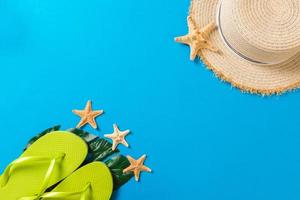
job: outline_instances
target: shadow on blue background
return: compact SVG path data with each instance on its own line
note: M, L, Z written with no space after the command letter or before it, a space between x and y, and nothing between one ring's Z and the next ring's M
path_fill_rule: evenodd
M74 127L79 119L70 112L75 108L82 109L88 99L93 100L95 109L104 109L107 113L98 119L100 131L89 130L101 136L106 133L112 133L112 123L118 123L121 129L129 128L135 133L128 137L131 149L121 148L122 153L138 157L145 153L149 156L146 164L156 171L152 174L143 173L140 184L132 181L120 190L114 199L150 199L257 200L292 200L300 198L299 118L300 92L295 92L284 95L265 98L242 93L221 82L199 62L195 63L189 61L189 48L175 43L172 38L186 33L186 17L190 0L177 1L167 0L90 1L44 0L3 0L0 4L0 64L1 68L0 81L1 95L0 102L1 146L1 169L18 156L29 138L44 129L57 124L62 124L64 128Z

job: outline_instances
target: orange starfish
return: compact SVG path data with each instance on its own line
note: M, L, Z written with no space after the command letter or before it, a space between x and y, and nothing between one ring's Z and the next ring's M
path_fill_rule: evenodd
M87 124L89 124L95 129L97 129L97 124L95 120L95 118L103 114L104 111L102 110L98 110L94 111L92 110L91 101L89 100L86 105L85 109L83 110L73 110L72 112L80 117L81 117L81 119L77 126L75 127L80 128L83 126Z
M184 36L174 38L176 42L183 43L189 45L191 50L190 53L190 60L194 60L198 54L200 50L205 49L206 49L210 50L214 52L218 52L218 49L214 47L213 46L209 40L209 35L216 29L217 25L213 22L210 23L202 29L198 28L195 22L191 16L188 16L187 19L188 23L189 33Z
M140 173L143 171L149 172L153 171L151 169L144 165L144 162L146 158L146 156L145 154L137 160L133 159L131 156L127 156L128 159L130 163L130 166L123 170L123 173L132 172L133 172L135 176L135 180L138 181L139 181L140 177Z
M113 143L112 150L115 150L119 144L123 144L124 146L129 147L129 145L126 140L125 138L130 132L130 130L120 131L117 125L118 124L115 124L113 125L114 131L112 134L107 134L103 136L110 139L114 142Z

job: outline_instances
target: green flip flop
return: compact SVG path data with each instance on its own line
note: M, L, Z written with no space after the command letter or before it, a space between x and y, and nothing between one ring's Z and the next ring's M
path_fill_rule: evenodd
M111 196L113 189L113 182L111 174L107 166L100 162L94 162L89 164L88 164L81 168L76 171L71 175L63 181L52 191L44 194L40 196L30 196L21 198L21 200L34 200L38 199L45 200L54 200L52 199L59 200L109 200Z
M71 133L62 131L56 131L42 137L34 143L16 160L9 164L0 178L0 200L20 200L25 196L31 196L35 195L39 200L42 194L43 195L48 188L54 185L68 176L80 166L87 156L88 148L85 142L79 137Z

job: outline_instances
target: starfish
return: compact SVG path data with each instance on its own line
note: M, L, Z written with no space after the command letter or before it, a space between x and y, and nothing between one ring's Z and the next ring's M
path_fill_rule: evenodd
M113 128L114 128L114 132L111 134L107 134L103 136L110 139L113 141L112 150L114 151L117 147L119 144L123 144L124 146L129 147L129 145L126 140L125 138L130 132L130 130L120 131L116 123L115 125L114 123Z
M217 51L219 50L214 47L213 46L209 40L209 35L215 30L217 26L214 22L209 23L208 25L201 29L198 28L195 22L191 16L188 16L187 19L188 24L189 32L188 34L180 37L176 37L175 40L177 42L189 45L191 50L190 51L190 60L194 60L198 54L200 50L205 49L206 49L210 50L214 52L219 52Z
M135 180L138 181L139 181L140 177L140 173L143 171L149 172L153 171L151 169L144 165L144 162L146 158L146 156L145 154L137 160L133 159L131 156L127 156L128 159L130 163L130 166L123 170L123 173L132 172L133 172L135 176Z
M95 120L95 118L103 114L104 111L102 110L98 110L94 111L92 110L91 101L89 100L86 105L85 109L83 110L73 110L72 112L80 117L81 117L81 119L77 126L75 127L80 128L83 126L87 124L89 124L95 129L97 129L97 124Z

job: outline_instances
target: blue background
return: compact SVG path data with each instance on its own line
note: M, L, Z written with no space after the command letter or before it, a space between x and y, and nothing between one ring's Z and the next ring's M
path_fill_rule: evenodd
M98 119L101 131L95 131L88 127L85 129L101 136L112 131L112 123L117 122L121 129L131 128L132 132L128 139L132 149L120 148L122 153L138 157L145 153L149 154L146 164L154 170L153 174L143 173L140 183L131 181L115 194L114 199L148 200L153 199L252 200L291 200L300 198L300 145L299 120L300 92L289 93L283 96L263 97L244 94L228 85L221 82L199 62L189 62L189 47L174 43L173 37L186 33L186 17L189 5L189 0L176 1L172 0L92 0L86 1L72 0L0 0L0 86L1 90L0 107L1 140L0 144L1 156L0 168L3 169L9 162L18 157L27 140L40 131L57 124L62 124L64 128L74 127L80 118L72 114L71 110L83 108L87 100L92 99L94 109L104 109L107 113Z

